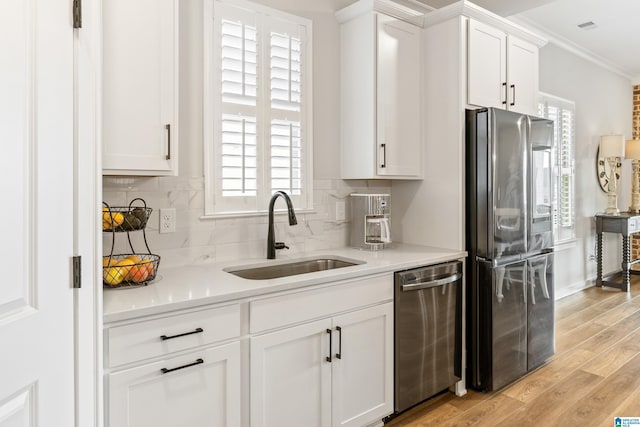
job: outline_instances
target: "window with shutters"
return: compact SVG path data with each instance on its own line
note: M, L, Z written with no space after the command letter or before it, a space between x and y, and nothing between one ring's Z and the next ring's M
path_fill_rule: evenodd
M204 111L205 169L206 215L259 213L267 211L269 199L275 191L282 190L289 194L297 210L312 208L312 184L311 57L311 24L309 20L246 1L236 0L208 0L205 12L205 77Z
M546 94L541 93L539 101L539 116L550 119L554 121L554 145L552 155L555 160L554 168L555 188L553 199L553 217L555 242L561 242L575 238L575 204L574 199L575 145L575 103L571 101Z

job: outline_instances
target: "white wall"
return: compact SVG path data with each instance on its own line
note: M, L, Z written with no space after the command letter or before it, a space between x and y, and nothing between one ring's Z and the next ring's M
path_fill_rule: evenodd
M229 260L266 257L267 217L235 218L208 220L200 219L204 212L203 148L203 39L203 0L180 0L180 161L178 177L145 178L119 178L105 177L103 181L103 199L113 206L126 206L134 197L142 197L155 210L146 230L150 249L162 257L162 266ZM313 27L313 46L314 178L314 213L298 214L298 226L289 227L282 216L277 218L276 236L292 248L288 251L279 251L279 254L293 255L312 250L324 250L348 245L349 222L335 220L336 202L347 201L350 192L390 192L389 181L344 181L339 178L339 148L340 38L339 25L334 15L336 8L346 5L344 0L256 0L268 6L311 19ZM177 232L161 235L158 230L158 209L173 206L177 211ZM125 235L117 236L115 253L129 252ZM140 233L133 233L133 244L138 252L144 248ZM112 238L106 234L104 252L108 255Z
M606 204L606 196L597 183L595 156L600 136L611 133L621 133L630 139L632 124L632 85L629 80L594 64L552 44L548 44L540 50L540 91L575 101L576 105L576 159L575 163L576 241L556 252L555 275L556 297L558 298L590 285L596 275L595 248L595 214L604 211ZM613 235L605 235L605 252L604 273L611 272L620 268L621 239ZM624 160L622 170L622 183L619 194L618 207L622 212L628 208L630 187L630 162Z

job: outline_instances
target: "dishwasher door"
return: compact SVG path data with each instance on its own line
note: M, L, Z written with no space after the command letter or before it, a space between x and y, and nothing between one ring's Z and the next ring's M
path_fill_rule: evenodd
M461 376L462 291L463 269L462 262L458 261L399 272L395 276L395 411L400 412L448 388L460 380Z

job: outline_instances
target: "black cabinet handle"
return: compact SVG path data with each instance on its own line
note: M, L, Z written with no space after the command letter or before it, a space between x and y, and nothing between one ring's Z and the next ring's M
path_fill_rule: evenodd
M504 82L502 84L504 91L504 99L502 102L502 104L506 105L507 103L508 97L508 93L507 84L508 83Z
M167 131L167 142L168 140L167 148L168 146L167 151L166 160L170 160L171 158L171 128L170 124L166 124L165 127L165 128Z
M171 369L166 368L162 368L161 371L162 374L166 374L170 372L176 371L182 369L205 363L203 359L199 358L195 362L181 366L174 368L169 368Z
M512 90L512 102L510 104L511 106L515 106L516 95L515 84L513 84L510 86Z
M161 335L160 338L162 341L180 337L189 335L193 334L202 333L204 329L200 328L197 328L193 331L184 333L170 336L165 335Z
M329 334L329 357L328 355L325 359L326 361L331 363L332 361L331 354L332 356L332 330L328 328L325 330L327 331L325 332Z
M335 356L337 359L341 359L342 357L342 343L341 345L342 337L342 328L339 326L337 326L336 329L339 333L339 343L338 354L337 352Z
M386 168L386 144L380 144L381 147L383 152L383 158L382 162L380 166L382 168Z

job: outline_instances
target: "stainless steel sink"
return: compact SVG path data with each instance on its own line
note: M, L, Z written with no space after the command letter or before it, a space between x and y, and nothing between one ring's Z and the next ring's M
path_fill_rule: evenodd
M248 266L224 268L223 271L246 279L257 280L262 280L278 278L314 272L323 271L352 266L365 263L362 261L337 257L325 257L321 258L317 258L301 260L264 266L246 267Z

